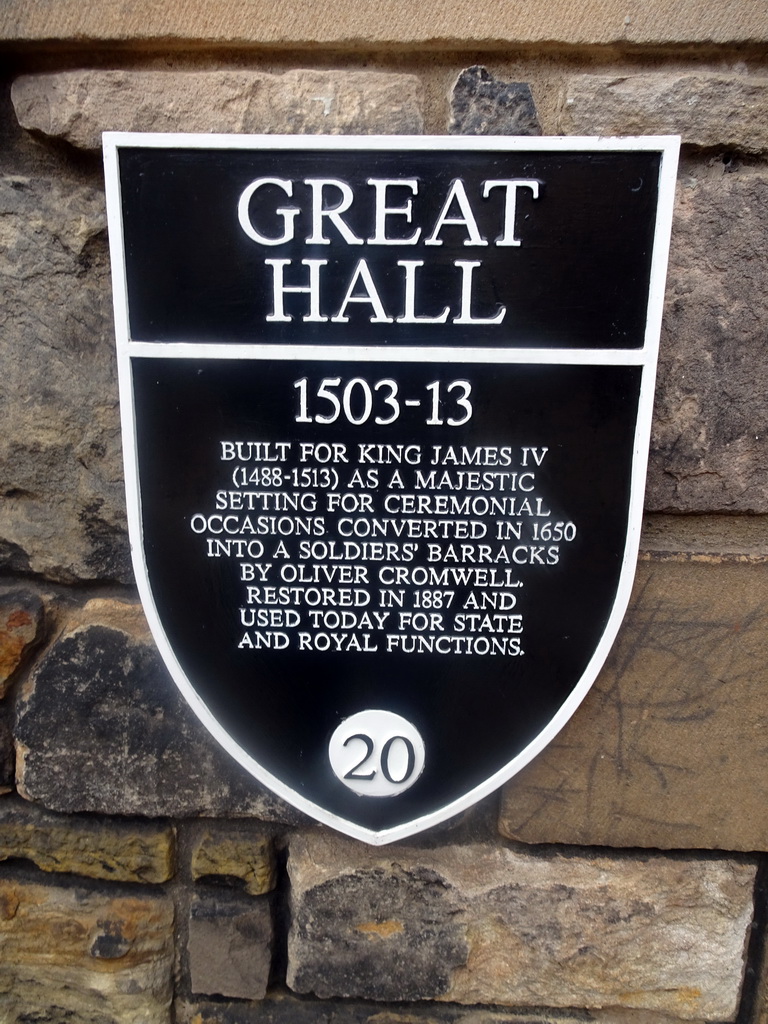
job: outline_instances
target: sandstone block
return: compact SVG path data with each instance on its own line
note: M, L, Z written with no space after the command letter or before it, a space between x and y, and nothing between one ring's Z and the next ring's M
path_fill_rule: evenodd
M180 45L247 47L316 47L320 44L344 51L386 46L416 50L484 48L507 49L522 44L617 44L757 44L768 39L765 9L756 3L683 5L673 0L654 0L629 10L620 0L587 0L576 9L568 3L537 0L500 4L495 0L477 0L453 4L425 3L415 5L408 0L360 4L358 0L338 0L334 4L312 5L310 17L298 17L296 9L277 0L265 0L255 9L239 0L224 0L214 8L203 0L188 0L182 5L159 5L153 0L134 0L129 6L120 0L104 0L96 6L72 0L60 0L44 9L23 0L6 0L0 7L0 39L22 42L37 40L81 47L88 42L144 44L166 54Z
M173 876L175 836L172 828L153 824L110 822L51 814L18 799L9 799L0 802L0 860L23 858L31 861L44 871L69 872L89 877L124 882L160 883L169 880Z
M562 134L583 135L637 135L680 134L683 142L703 147L731 148L749 153L760 153L768 149L768 78L702 73L672 74L662 72L632 75L575 75L566 83L559 128Z
M276 871L274 848L269 838L254 832L246 826L239 826L236 832L231 826L215 830L205 829L192 845L191 871L194 881L231 879L245 883L245 891L251 895L264 895L275 887Z
M518 135L539 136L542 132L530 87L527 83L507 82L496 79L484 67L476 65L461 71L451 93L451 118L448 129L451 134L502 135Z
M289 850L293 921L288 944L288 985L298 993L392 1001L428 999L466 1004L637 1009L685 1019L732 1020L736 1012L752 910L755 864L723 859L538 854L480 843L420 851L402 846L381 852L313 832L292 838Z
M5 696L14 673L21 664L29 650L41 636L43 623L43 607L40 598L31 591L21 590L10 590L0 593L0 700Z
M30 1021L75 1021L79 1024L169 1024L173 965L173 904L164 898L114 896L71 888L50 887L6 880L0 882L0 992L5 1024L19 1024Z
M553 842L600 845L755 850L768 848L768 764L765 738L768 722L768 564L649 561L640 564L632 601L618 640L590 694L556 739L504 788L500 824L503 835L532 843Z
M263 900L198 898L193 901L190 912L188 950L191 992L244 999L262 999L265 994L271 966L272 926L269 904Z
M170 132L236 133L417 134L423 131L421 84L417 76L363 71L293 70L280 75L234 70L181 72L94 70L20 76L12 86L12 98L19 122L25 128L66 141L79 148L100 149L103 130Z
M139 607L112 600L89 601L78 618L73 619L43 657L20 692L15 730L18 789L22 796L55 811L158 816L229 815L296 821L301 817L266 792L217 745L186 705L157 655Z
M768 320L768 265L763 257L768 245L768 175L763 170L744 169L707 178L684 173L679 180L661 346L646 503L648 510L687 512L765 512L768 508L768 406L764 397L768 390L768 361L765 357L765 324Z
M0 310L0 404L3 410L3 430L0 439L0 569L43 575L60 582L101 579L131 581L125 522L119 419L109 295L103 194L95 189L60 181L7 176L0 178L0 288L4 297Z
M380 1004L347 1000L315 1001L281 995L271 995L257 1003L238 1003L204 1002L176 1003L176 1019L179 1024L679 1024L681 1018L635 1010L546 1010L541 1008L509 1010L441 1004L437 1013L434 1004L410 1004L404 1007L390 1005L384 1011Z

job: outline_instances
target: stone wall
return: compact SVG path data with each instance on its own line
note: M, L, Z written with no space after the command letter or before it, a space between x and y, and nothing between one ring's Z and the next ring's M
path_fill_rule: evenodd
M523 3L260 3L226 0L220 5L7 0L0 11L3 82L0 103L0 409L0 1021L5 1024L666 1024L683 1021L767 1024L764 948L768 816L768 10L750 0L711 4ZM315 133L681 134L683 141L640 564L629 614L595 689L555 742L497 796L414 841L373 850L315 826L260 788L210 739L182 701L153 648L133 586L126 531L99 137L103 129Z

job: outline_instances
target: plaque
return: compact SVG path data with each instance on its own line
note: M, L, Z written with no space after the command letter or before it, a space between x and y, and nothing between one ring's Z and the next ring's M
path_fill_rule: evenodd
M637 555L678 147L678 139L228 136L107 134L105 161L130 532L136 576L149 624L171 675L200 720L239 763L284 800L344 833L376 845L414 834L463 810L518 772L555 736L585 696L612 645L628 602Z

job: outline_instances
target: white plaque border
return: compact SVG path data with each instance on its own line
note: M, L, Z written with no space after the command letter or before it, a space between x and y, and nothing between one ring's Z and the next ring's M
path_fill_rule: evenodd
M513 777L554 739L582 702L596 678L614 642L629 603L638 555L657 363L680 141L678 136L623 137L365 136L234 135L106 132L103 138L107 206L130 544L140 598L157 647L178 688L203 725L237 762L279 797L316 820L354 838L378 846L415 835L471 807ZM183 671L166 636L154 602L143 548L131 363L132 356L217 359L340 360L463 363L532 363L569 365L637 365L643 368L632 464L628 530L616 598L601 639L580 681L542 732L502 769L457 799L432 812L392 828L375 831L350 822L312 802L271 774L242 748L216 720ZM207 343L194 340L170 343L137 342L130 339L118 152L123 147L241 150L258 149L418 151L596 152L652 151L661 153L658 199L644 341L642 348L622 350L458 347L334 346L329 347Z

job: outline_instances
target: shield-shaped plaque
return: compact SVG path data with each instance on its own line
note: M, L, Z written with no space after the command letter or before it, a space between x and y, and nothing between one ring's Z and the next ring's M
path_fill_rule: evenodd
M376 844L411 835L467 807L516 773L557 733L584 697L608 653L627 605L637 553L677 155L677 139L325 138L109 134L105 150L130 530L140 592L157 644L176 683L206 727L245 768L285 800L340 831Z

